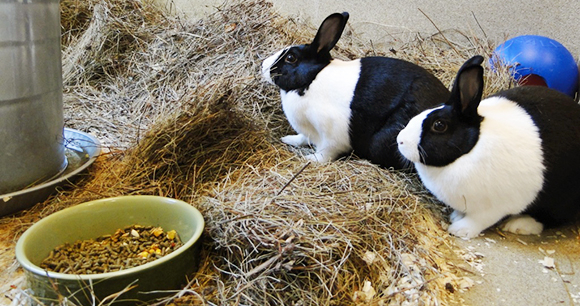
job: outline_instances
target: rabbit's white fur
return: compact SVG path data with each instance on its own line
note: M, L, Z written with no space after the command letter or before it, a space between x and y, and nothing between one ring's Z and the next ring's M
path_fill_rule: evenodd
M270 74L270 70L272 66L276 63L276 61L280 59L280 55L288 50L290 47L285 48L279 51L267 58L262 62L261 71L261 73L264 79L269 83L273 85L275 85Z
M333 160L341 154L351 150L349 131L349 125L351 113L350 105L360 73L361 66L360 60L346 61L334 59L325 68L320 71L301 97L297 91L290 91L280 90L282 105L283 110L289 122L298 135L290 135L282 138L283 142L290 145L297 146L312 144L316 147L316 153L306 156L310 160L321 162L328 162ZM270 68L279 57L283 50L264 60L262 68L262 74L269 82L273 83L269 74Z
M398 136L399 149L405 157L415 163L417 171L426 187L437 197L456 211L452 216L452 223L447 231L462 238L474 237L506 216L519 214L535 199L543 184L545 167L543 161L543 154L539 130L525 110L512 101L501 97L493 97L481 101L477 111L484 119L481 124L479 139L471 151L463 155L450 164L442 167L427 166L419 162L420 150L419 146L423 121L432 110L427 110L413 118ZM522 216L515 216L504 225L504 229L516 233L539 234L542 230L542 224L530 217Z

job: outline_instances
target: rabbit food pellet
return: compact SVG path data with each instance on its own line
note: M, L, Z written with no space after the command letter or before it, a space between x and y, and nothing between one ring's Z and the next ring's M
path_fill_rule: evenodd
M94 274L112 272L138 266L162 257L179 248L183 244L174 230L166 232L160 227L134 225L116 231L113 235L106 235L93 239L76 241L72 244L67 243L57 247L42 262L40 267L49 271L71 274Z

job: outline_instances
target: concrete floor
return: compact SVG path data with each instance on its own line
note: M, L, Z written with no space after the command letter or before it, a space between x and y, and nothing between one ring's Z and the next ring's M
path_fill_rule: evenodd
M577 60L580 53L580 22L578 16L580 9L580 1L572 0L554 0L550 1L538 0L519 1L511 0L479 0L473 1L451 0L440 1L420 0L393 0L389 1L369 0L350 1L344 0L312 0L306 1L284 0L268 0L274 3L276 9L288 16L296 17L317 26L327 16L332 13L346 11L350 13L349 25L356 29L357 34L378 44L405 41L407 37L420 33L431 35L440 30L444 31L450 29L485 36L500 43L511 37L528 34L541 35L555 39L564 45ZM228 0L157 0L169 2L173 7L195 18L201 17L210 12L214 12L216 7Z
M397 43L416 33L433 34L439 30L454 29L486 37L499 43L510 37L527 34L544 35L557 40L569 49L576 59L580 53L580 24L577 15L580 10L580 1L557 0L553 1L529 0L525 2L509 0L463 1L459 0L436 1L420 0L392 1L343 1L315 0L305 1L271 0L281 13L299 18L316 26L330 13L347 11L352 15L348 23L364 38L373 40L374 45ZM457 243L463 250L461 254L467 260L459 265L465 265L466 276L474 280L475 286L463 293L459 293L467 305L480 306L502 305L513 306L580 305L580 224L556 230L549 230L538 236L501 235L493 230L486 231L484 236L466 241L457 238ZM222 4L224 0L168 0L173 8L186 13L193 18L200 18ZM554 259L554 267L549 263L550 259Z
M457 238L456 243L466 251L463 255L466 260L464 267L473 272L464 274L475 281L475 286L460 294L466 305L481 306L536 306L563 305L567 306L580 305L580 224L557 229L546 230L539 236L525 236L509 234L501 235L493 229L486 231L482 237L465 241ZM554 266L550 264L550 259L554 260Z

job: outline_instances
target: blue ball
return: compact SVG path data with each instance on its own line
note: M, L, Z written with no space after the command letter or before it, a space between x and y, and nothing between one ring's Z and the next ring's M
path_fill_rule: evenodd
M556 41L546 37L534 35L524 35L507 40L496 48L490 61L493 68L498 64L509 66L512 73L516 81L524 84L527 78L537 83L537 79L542 79L549 88L552 88L574 97L578 89L578 67L572 55L563 45Z

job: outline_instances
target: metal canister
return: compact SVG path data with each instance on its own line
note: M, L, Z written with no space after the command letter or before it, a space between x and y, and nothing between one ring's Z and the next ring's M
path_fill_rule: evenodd
M60 33L60 19L59 0L0 0L0 195L22 189L33 184L49 180L65 169L67 164L63 140L63 111Z

